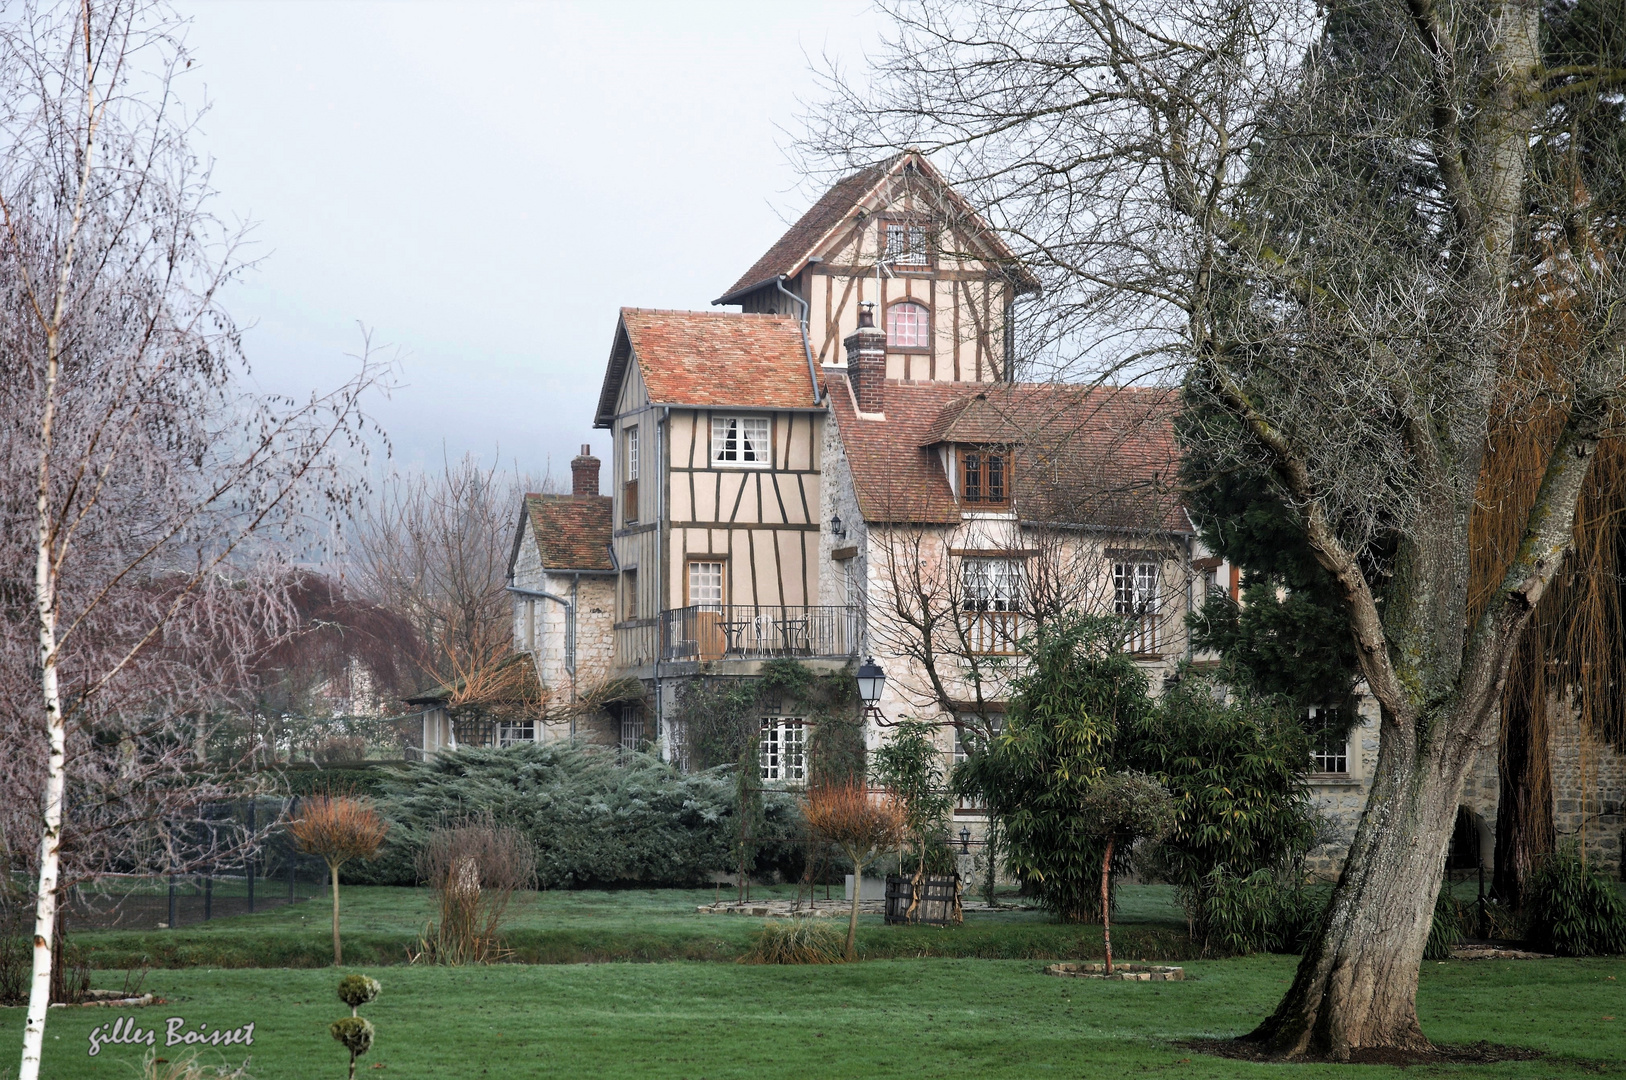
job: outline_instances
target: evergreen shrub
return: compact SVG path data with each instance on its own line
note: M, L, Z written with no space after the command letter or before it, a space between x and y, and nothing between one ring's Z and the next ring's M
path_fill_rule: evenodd
M1609 955L1626 952L1626 906L1616 885L1583 858L1577 846L1571 841L1544 858L1529 881L1526 904L1532 942L1541 949L1568 956Z
M542 888L698 885L729 866L735 831L736 795L731 765L687 774L653 756L572 742L525 743L503 749L469 748L411 765L388 782L380 807L396 824L386 856L411 861L437 827L476 814L489 814L495 824L516 829L535 847L537 879ZM793 798L781 792L763 791L756 874L769 874L799 860L799 815Z

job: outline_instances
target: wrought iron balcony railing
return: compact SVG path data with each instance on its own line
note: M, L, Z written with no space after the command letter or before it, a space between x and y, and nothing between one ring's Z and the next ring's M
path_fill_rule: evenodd
M641 666L658 660L707 662L734 659L748 660L781 657L818 658L845 658L855 655L859 640L858 609L854 606L791 606L702 604L664 611L658 620L640 620L616 626L616 664L621 667Z

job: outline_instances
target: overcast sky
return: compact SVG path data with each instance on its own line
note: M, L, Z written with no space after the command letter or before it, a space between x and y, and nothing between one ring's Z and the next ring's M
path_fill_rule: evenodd
M394 442L396 463L438 465L442 453L501 454L503 465L568 478L568 460L585 441L604 457L609 444L590 422L620 305L703 309L758 257L811 199L782 148L803 99L816 93L807 57L828 53L855 67L884 26L865 0L802 2L346 3L177 0L197 62L192 83L212 100L197 147L212 158L220 211L253 220L259 265L228 297L262 388L293 393L340 381L353 369L362 323L401 352L400 388L372 408Z

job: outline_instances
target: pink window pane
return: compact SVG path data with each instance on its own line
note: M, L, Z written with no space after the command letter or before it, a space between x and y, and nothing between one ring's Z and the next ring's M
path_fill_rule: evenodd
M929 331L929 313L923 305L907 302L892 305L888 311L888 342L889 346L906 348L927 346Z

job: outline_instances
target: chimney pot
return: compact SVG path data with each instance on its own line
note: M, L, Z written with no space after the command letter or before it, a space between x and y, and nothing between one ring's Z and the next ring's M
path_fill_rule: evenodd
M582 444L581 454L571 460L572 494L578 496L586 495L595 496L599 495L599 477L601 461L591 455L589 444Z

